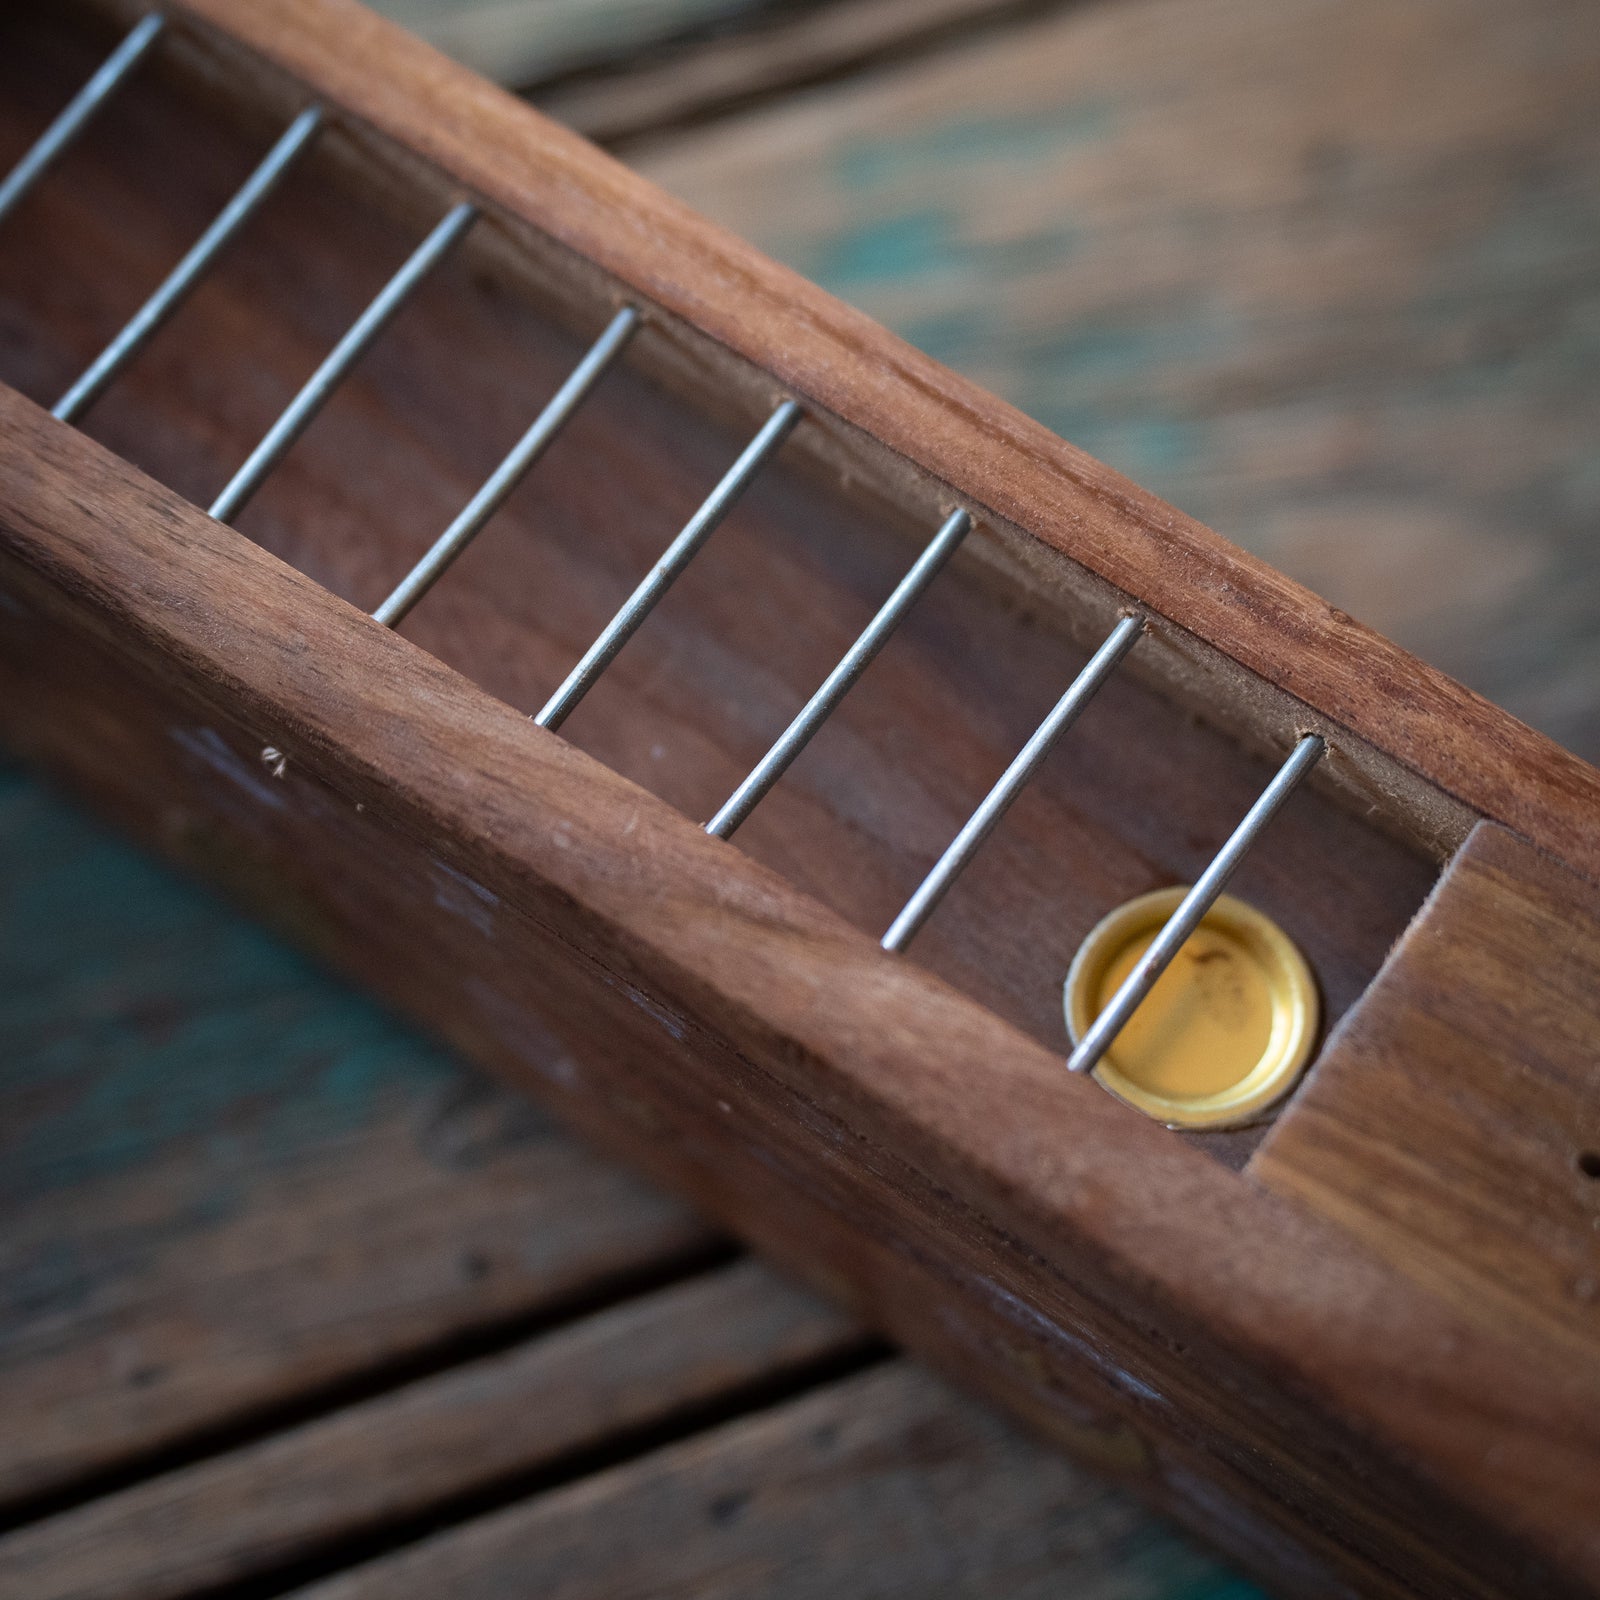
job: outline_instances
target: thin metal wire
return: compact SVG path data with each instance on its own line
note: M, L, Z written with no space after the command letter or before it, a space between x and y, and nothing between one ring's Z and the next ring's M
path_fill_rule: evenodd
M972 523L967 512L957 509L946 520L882 607L793 721L705 827L707 834L729 838L783 775L871 663L912 606L960 545Z
M1092 1070L1217 899L1235 870L1268 823L1325 752L1323 738L1309 733L1301 737L1266 789L1167 921L1069 1057L1067 1065L1072 1073Z
M241 229L260 208L313 138L325 116L315 105L298 114L266 156L169 275L52 409L55 417L74 422L172 314Z
M802 415L796 402L784 400L669 546L533 721L551 730L559 728L731 510L767 459L777 450Z
M903 950L1004 815L1059 737L1068 729L1140 637L1145 625L1141 617L1127 616L1117 624L965 824L888 929L881 942L886 951Z
M78 138L95 115L137 67L162 33L166 19L154 12L138 22L0 183L0 223L4 222L53 163Z
M552 442L632 336L641 321L638 311L626 306L617 313L533 423L436 542L383 603L372 614L375 620L391 628L397 626L489 521Z
M476 220L477 208L464 202L447 213L356 319L292 400L211 505L209 514L220 522L232 521L324 406L340 384L420 284Z

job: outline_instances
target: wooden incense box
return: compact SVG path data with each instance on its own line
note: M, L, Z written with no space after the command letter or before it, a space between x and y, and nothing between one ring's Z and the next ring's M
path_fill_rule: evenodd
M83 130L0 203L0 735L115 819L937 1365L1166 1509L1285 1593L1600 1596L1600 773L674 202L578 138L346 0L183 0L124 47ZM1260 796L1290 790L1229 883L1304 952L1321 1002L1314 1060L1294 1091L1247 1127L1175 1132L1068 1069L1061 983L1089 929L1130 896L1197 880ZM37 3L0 18L0 163L22 156L141 18L140 7ZM906 924L920 886L1040 725L1060 737L995 829ZM759 805L706 830L801 716Z

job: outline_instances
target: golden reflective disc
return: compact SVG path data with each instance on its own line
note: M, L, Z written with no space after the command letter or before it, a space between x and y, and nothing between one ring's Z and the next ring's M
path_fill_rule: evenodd
M1304 1068L1314 1047L1321 1010L1315 981L1302 955L1277 924L1243 901L1224 895L1215 903L1098 1064L1093 1075L1110 1091L1154 1118L1175 1126L1216 1127L1246 1123L1284 1096ZM1068 1032L1076 1045L1188 891L1180 885L1140 896L1114 910L1091 931L1070 966L1064 993Z

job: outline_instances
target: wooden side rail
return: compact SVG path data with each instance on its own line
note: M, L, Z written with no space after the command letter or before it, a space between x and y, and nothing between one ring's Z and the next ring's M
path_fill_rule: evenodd
M1365 998L1330 1040L1310 1077L1251 1164L1251 1176L1324 1212L1474 1315L1537 1323L1540 1338L1570 1341L1592 1361L1600 1338L1600 889L1491 824L1475 829Z

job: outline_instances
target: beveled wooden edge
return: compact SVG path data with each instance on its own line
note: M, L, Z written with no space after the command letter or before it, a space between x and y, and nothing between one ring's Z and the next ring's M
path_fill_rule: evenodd
M871 320L705 219L577 136L352 0L177 0L167 9L222 31L302 82L323 99L433 164L491 207L542 231L815 405L871 436L973 509L1024 530L1289 695L1475 814L1499 821L1600 882L1600 771L894 336ZM143 1L99 0L126 15ZM1446 829L1447 843L1459 842L1466 829Z
M1393 1506L1439 1494L1481 1516L1485 1540L1515 1539L1549 1573L1571 1574L1573 1592L1600 1591L1600 1558L1585 1487L1600 1478L1600 1373L1559 1349L1528 1350L1459 1315L1367 1254L1330 1224L1243 1181L1064 1069L1061 1060L649 795L552 735L13 392L0 389L0 567L18 587L6 599L88 630L142 669L200 691L229 725L245 727L385 825L428 846L594 964L677 1037L718 1038L837 1127L868 1184L910 1171L944 1209L946 1227L985 1238L986 1270L965 1292L1017 1301L1012 1286L1043 1270L1098 1307L1123 1334L1107 1349L1029 1306L1023 1315L1065 1360L1117 1365L1118 1346L1166 1349L1169 1393L1125 1380L1168 1417L1183 1413L1185 1384L1215 1385L1217 1366L1170 1358L1184 1341L1221 1351L1228 1396L1221 1412L1246 1456L1254 1434L1293 1438L1310 1480L1347 1485L1360 1502Z
M1480 822L1446 868L1362 997L1332 1029L1310 1071L1247 1165L1250 1178L1329 1217L1406 1273L1474 1315L1538 1324L1540 1338L1568 1341L1591 1364L1600 1365L1600 1190L1579 1163L1600 1137L1600 889L1493 822Z

